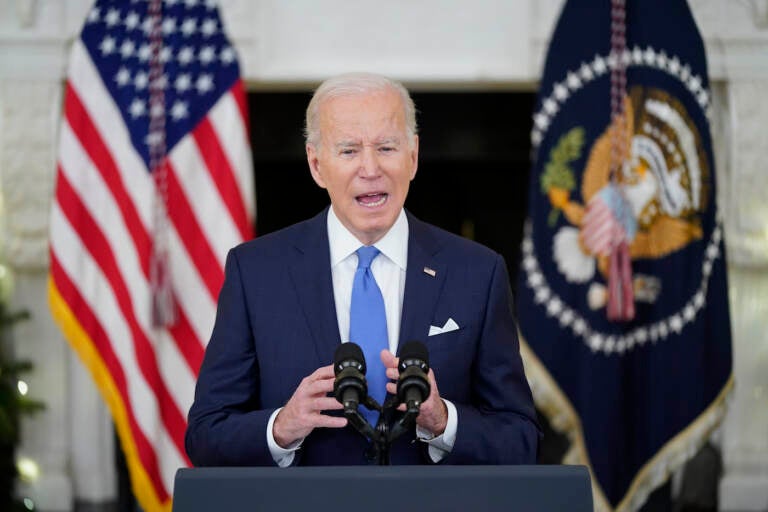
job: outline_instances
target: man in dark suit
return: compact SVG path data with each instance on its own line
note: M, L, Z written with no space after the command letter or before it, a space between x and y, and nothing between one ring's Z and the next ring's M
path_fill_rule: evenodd
M381 311L382 349L365 347L370 394L386 393L373 384L379 371L385 392L394 393L397 376L398 348L411 339L424 342L429 352L431 395L422 403L416 427L391 446L392 464L500 464L535 463L539 433L530 391L522 367L506 266L501 256L482 246L419 221L402 208L417 169L418 144L414 104L401 84L375 74L351 74L329 79L317 89L307 110L307 158L313 180L328 191L332 205L314 218L238 246L228 254L216 321L200 373L186 437L186 450L194 465L344 465L369 463L366 439L347 424L332 393L334 381L333 354L340 343L349 341L359 321L355 312L358 272L372 274ZM362 247L375 247L373 261L363 270L362 263Z

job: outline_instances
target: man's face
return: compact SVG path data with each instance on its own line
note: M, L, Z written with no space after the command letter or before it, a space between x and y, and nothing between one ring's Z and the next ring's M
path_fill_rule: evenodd
M318 114L320 141L318 148L309 143L306 148L308 161L312 176L316 183L327 190L335 213L344 226L364 244L369 245L379 240L394 223L405 202L410 182L416 174L418 154L418 138L414 136L413 145L409 144L403 105L398 93L390 89L364 94L346 95L326 100L320 106Z

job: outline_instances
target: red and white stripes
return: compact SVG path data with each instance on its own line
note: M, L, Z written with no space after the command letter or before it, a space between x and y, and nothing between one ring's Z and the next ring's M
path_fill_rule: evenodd
M223 280L224 258L229 248L253 236L254 194L243 85L240 80L216 103L205 118L170 151L167 157L168 252L177 320L171 327L153 327L151 311L150 261L152 249L154 180L133 145L121 115L80 39L74 44L61 129L56 189L51 216L51 307L72 344L95 375L115 418L135 481L145 478L153 487L143 502L167 509L176 469L190 464L183 447L187 412L192 402L195 380L214 320L218 293Z

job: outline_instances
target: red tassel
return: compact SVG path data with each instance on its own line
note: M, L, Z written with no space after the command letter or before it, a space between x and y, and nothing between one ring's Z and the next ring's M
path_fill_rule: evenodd
M152 320L154 328L169 327L175 324L176 320L176 314L169 269L168 266L168 254L163 251L152 255L150 270L150 276L152 307Z
M610 265L607 312L608 319L611 321L631 321L635 316L634 291L633 293L631 262L628 243L624 240L615 246L610 256Z

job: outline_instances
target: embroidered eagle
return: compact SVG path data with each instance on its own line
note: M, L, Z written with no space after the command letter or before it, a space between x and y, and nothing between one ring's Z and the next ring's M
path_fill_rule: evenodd
M547 194L554 213L561 212L572 226L561 227L553 239L553 252L558 268L569 282L583 283L592 279L596 267L607 282L608 255L584 240L584 223L588 205L599 193L605 196L611 187L620 189L629 222L625 222L631 260L646 258L658 259L678 250L703 236L699 213L706 209L709 168L698 131L681 103L664 91L635 86L625 98L625 123L612 123L595 141L590 150L581 180L581 203L569 196L574 187L573 176L563 163L569 158L575 160L578 152L573 147L579 143L578 128L563 136L554 149L542 179L542 187ZM637 300L654 302L661 285L655 277L637 275L633 283ZM622 138L629 153L622 156L623 165L617 174L613 185L610 181L611 142L614 135ZM589 303L596 309L605 304L604 287L599 285L590 290Z

